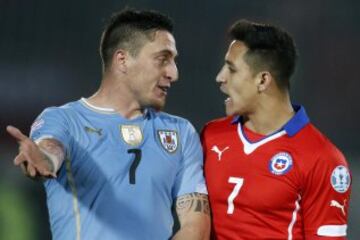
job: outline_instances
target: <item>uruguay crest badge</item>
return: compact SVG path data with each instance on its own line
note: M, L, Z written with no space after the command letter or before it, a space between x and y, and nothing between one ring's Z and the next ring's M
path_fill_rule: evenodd
M170 130L158 130L158 135L162 146L167 152L172 153L173 153L177 150L178 146L178 135L176 131Z

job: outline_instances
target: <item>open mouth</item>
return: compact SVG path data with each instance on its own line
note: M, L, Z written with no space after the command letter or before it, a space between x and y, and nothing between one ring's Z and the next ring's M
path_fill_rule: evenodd
M170 86L160 85L156 86L161 90L163 94L167 95L167 93L170 88Z
M220 91L222 92L225 97L225 101L224 99L225 104L230 102L231 101L231 97L229 96L227 91L226 90L222 84L220 87Z

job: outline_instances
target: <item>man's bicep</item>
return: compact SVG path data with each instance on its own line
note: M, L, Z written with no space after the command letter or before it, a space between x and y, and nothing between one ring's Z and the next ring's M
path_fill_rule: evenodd
M302 200L302 209L305 235L309 238L315 236L325 238L323 239L338 237L338 239L342 239L346 238L349 202L351 189L351 178L347 163L343 156L335 149L331 149L320 155L315 164L312 168L308 178Z
M181 144L182 146L182 160L180 163L174 186L172 192L174 198L186 195L189 193L202 193L207 194L207 190L204 177L203 170L203 154L201 146L199 137L192 125L189 122L186 129L181 136L183 136Z

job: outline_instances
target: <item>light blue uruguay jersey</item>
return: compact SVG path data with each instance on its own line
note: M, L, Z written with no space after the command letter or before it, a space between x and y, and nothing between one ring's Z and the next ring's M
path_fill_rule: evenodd
M84 239L89 240L95 239L118 240L146 239L155 240L169 239L172 234L173 220L171 209L175 199L179 196L194 192L207 193L203 175L203 159L201 147L198 135L192 125L185 119L149 109L144 115L132 120L124 118L110 109L96 108L88 103L84 99L58 107L53 107L45 109L32 126L31 137L34 141L45 138L54 138L62 143L66 151L66 158L58 172L58 177L44 182L47 198L47 202L53 239L58 240Z

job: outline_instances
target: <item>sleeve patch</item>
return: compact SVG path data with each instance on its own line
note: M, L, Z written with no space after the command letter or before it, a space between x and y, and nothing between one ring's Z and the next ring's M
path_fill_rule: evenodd
M39 129L44 125L45 121L41 118L37 119L32 125L31 128L31 132L33 132Z
M345 193L348 189L351 183L351 180L349 171L345 166L341 165L337 166L337 168L336 166L331 175L331 177L330 181L332 186L334 190L340 193Z

